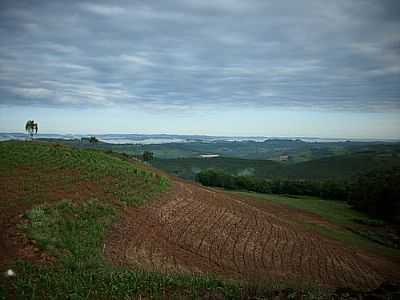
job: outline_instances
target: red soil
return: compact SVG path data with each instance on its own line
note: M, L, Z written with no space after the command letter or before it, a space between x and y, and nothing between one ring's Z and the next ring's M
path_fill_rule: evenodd
M400 279L400 269L398 265L385 259L372 256L363 252L353 250L340 243L305 230L299 225L287 221L302 218L333 226L317 216L271 204L258 202L231 196L219 191L204 188L194 184L176 181L173 190L166 194L161 199L141 208L127 208L122 221L114 227L105 245L106 256L116 265L124 265L162 272L185 272L201 274L211 273L224 278L256 282L281 281L301 283L313 283L324 286L336 287L375 288L384 280Z
M54 258L41 251L33 240L28 239L22 231L18 229L18 226L29 221L22 216L34 206L45 203L52 203L67 199L77 202L86 200L92 197L103 198L109 197L104 191L101 184L87 181L81 180L77 172L55 170L44 174L29 168L19 168L11 174L0 174L0 272L5 270L18 258L35 262L46 263L53 262ZM76 181L68 185L62 179L67 177L70 178L76 178Z

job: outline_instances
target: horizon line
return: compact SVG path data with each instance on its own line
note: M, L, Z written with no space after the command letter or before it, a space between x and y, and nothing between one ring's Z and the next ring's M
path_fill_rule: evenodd
M149 136L170 136L193 137L223 138L236 138L271 139L289 139L293 140L298 139L315 139L338 140L349 140L347 141L356 140L379 141L400 141L400 137L396 138L390 137L386 138L368 137L333 137L311 136L279 136L257 135L222 135L200 134L187 134L165 133L105 133L63 133L59 132L55 133L43 132L45 133L38 133L38 135L54 135L75 136L73 135L82 136L96 136L119 135L126 135ZM26 135L26 133L21 131L15 132L6 132L0 131L0 134L11 134Z

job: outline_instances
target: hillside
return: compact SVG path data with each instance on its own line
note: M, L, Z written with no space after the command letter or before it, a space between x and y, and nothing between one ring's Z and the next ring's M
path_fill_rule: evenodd
M300 285L314 284L325 287L347 287L367 289L375 287L384 280L399 278L398 266L388 260L371 255L363 250L350 248L339 242L325 237L300 225L305 223L314 224L323 224L322 228L340 231L345 230L315 215L274 205L267 202L260 203L244 198L236 197L217 191L204 188L194 184L176 182L174 188L159 202L142 209L130 212L115 229L106 248L106 254L116 265L126 265L169 273L187 272L205 274L215 274L222 278L226 278L266 284L273 282L278 283L296 282ZM127 230L133 234L126 235Z
M344 229L309 213L288 209L265 202L261 205L243 198L164 176L156 170L121 155L93 150L78 150L62 145L40 142L1 142L0 147L0 222L1 229L0 266L1 273L10 268L16 273L15 277L2 276L0 282L0 299L19 298L34 298L45 299L55 296L67 299L91 299L164 298L191 299L195 298L214 299L253 299L257 297L273 297L282 293L274 291L272 286L291 287L285 291L301 298L321 298L333 288L348 287L365 290L378 287L385 280L399 279L398 264L391 259L374 255L362 249L351 248L342 242L333 240L303 226L299 220L320 224L339 231Z
M267 160L257 160L226 157L208 158L155 159L152 163L155 167L162 169L169 173L188 179L194 179L196 174L203 170L212 169L219 170L232 175L253 176L261 178L275 178L308 179L318 180L327 179L345 179L357 174L366 172L370 170L395 166L400 166L400 156L398 153L372 152L358 152L349 154L332 156L299 163L290 164Z

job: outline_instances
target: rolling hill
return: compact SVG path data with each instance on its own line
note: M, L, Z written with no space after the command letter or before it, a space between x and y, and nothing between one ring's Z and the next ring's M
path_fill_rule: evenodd
M42 139L41 140L66 144L78 148L89 148L105 150L111 150L115 152L122 152L132 155L139 155L146 151L151 151L158 159L196 158L204 154L215 154L226 157L261 160L271 160L280 161L282 155L288 157L287 163L294 163L318 159L331 156L348 154L365 151L372 151L382 153L400 153L400 143L396 142L358 142L354 141L340 142L306 142L301 140L279 139L267 139L262 142L257 142L249 140L237 141L222 140L212 141L192 140L189 142L176 142L156 144L115 144L104 142L93 144L77 139L56 139L52 138Z
M18 298L113 299L141 298L218 299L248 299L273 297L285 291L302 298L329 297L332 288L347 287L358 289L377 288L383 281L400 278L396 262L384 257L373 255L362 249L351 248L342 242L324 236L301 225L300 220L321 224L321 218L315 215L274 205L267 202L260 204L245 198L206 188L170 177L137 161L118 154L109 154L95 150L80 150L57 144L38 142L0 142L0 243L0 271L12 269L16 276L2 276L0 282L0 299ZM323 224L338 231L346 230L324 219ZM282 287L277 292L272 286Z
M203 170L212 169L219 170L232 175L254 176L261 178L271 178L306 179L318 180L331 179L346 179L351 177L360 173L364 173L370 170L395 166L400 166L400 155L397 153L392 153L369 151L334 156L302 162L290 164L267 160L261 160L245 159L226 157L204 158L155 159L152 164L156 167L186 179L194 179L196 174Z

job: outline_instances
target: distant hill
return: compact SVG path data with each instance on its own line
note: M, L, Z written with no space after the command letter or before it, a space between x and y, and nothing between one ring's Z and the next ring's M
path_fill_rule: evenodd
M320 179L334 178L338 179L343 178L347 178L360 173L364 173L374 169L378 169L396 166L400 166L400 155L397 153L373 152L361 152L359 153L354 153L318 159L286 166L282 170L281 176L291 178Z
M234 158L223 157L211 158L192 158L170 159L156 159L151 163L156 167L181 177L188 179L194 179L196 174L203 170L212 169L219 170L232 175L245 175L266 178L316 179L343 179L348 178L359 173L363 173L373 169L395 166L400 166L400 154L393 152L359 152L343 155L339 155L303 162L291 164L284 163L268 160L258 160Z
M380 142L370 141L366 142L352 141L308 142L298 139L267 139L263 141L243 140L239 141L219 140L192 140L184 142L177 142L171 138L169 143L156 142L161 140L157 139L153 139L153 143L149 144L134 143L135 144L123 143L108 143L107 140L102 140L101 136L95 136L101 141L96 144L91 144L77 138L73 139L53 138L40 138L43 140L65 144L79 148L89 148L122 152L132 155L140 155L145 151L149 151L153 152L155 157L163 159L188 158L197 158L203 155L218 155L224 157L230 157L246 159L284 161L291 164L301 162L339 155L351 154L352 153L370 151L382 153L400 153L400 143L390 142Z
M152 165L174 175L187 179L194 179L196 174L203 170L212 169L223 171L232 175L254 176L266 178L271 176L271 174L278 174L282 172L284 165L278 162L270 160L256 160L225 157L216 157L214 158L189 158L167 159L156 159L152 161Z

